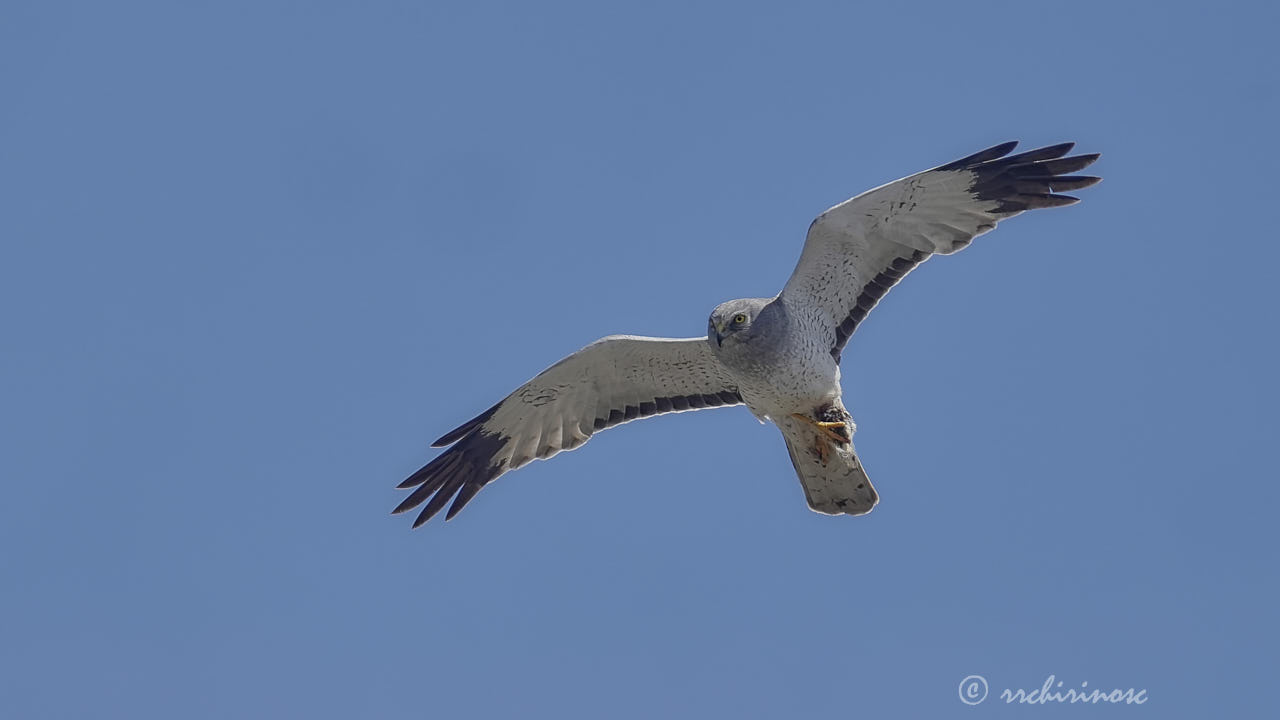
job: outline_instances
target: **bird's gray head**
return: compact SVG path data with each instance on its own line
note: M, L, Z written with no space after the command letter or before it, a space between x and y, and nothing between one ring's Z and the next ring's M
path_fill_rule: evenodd
M709 318L708 329L708 340L716 350L721 349L727 344L735 344L749 341L752 336L751 332L752 324L759 316L764 307L772 301L767 298L748 298L728 301L716 307Z

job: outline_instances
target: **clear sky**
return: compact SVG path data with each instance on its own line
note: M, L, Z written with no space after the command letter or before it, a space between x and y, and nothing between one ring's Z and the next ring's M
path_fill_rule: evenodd
M610 4L366 2L68 3L7 1L0 12L0 468L0 715L6 718L451 717L1260 717L1277 711L1277 369L1275 173L1280 112L1275 4L1063 3ZM737 407L632 423L487 487L455 520L411 532L394 485L436 454L427 444L569 352L607 333L697 336L720 300L777 293L816 213L862 190L1012 138L1031 146L1075 139L1105 178L1078 206L1015 218L958 255L931 260L895 289L860 328L844 355L845 398L859 425L857 446L883 500L870 516L829 518L808 511L778 433ZM1146 689L1144 706L1005 708L1000 690L1040 688L1050 674L1070 687ZM992 694L977 710L961 704L957 685L973 673L986 677Z

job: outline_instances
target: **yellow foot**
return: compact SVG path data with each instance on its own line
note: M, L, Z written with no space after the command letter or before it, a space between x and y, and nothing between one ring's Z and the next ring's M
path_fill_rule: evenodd
M817 428L820 437L824 437L834 443L841 445L851 444L847 423L839 422L819 421L798 413L794 413L790 416Z

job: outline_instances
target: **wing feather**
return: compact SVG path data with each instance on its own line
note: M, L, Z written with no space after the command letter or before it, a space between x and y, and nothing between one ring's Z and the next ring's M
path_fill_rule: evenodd
M955 253L1002 221L1027 210L1073 205L1079 199L1059 191L1078 190L1100 182L1098 177L1070 175L1097 161L1099 154L1068 155L1075 143L1061 143L1009 156L1018 143L1009 141L927 171L912 175L863 193L824 212L811 224L799 262L781 295L793 307L815 308L830 331L831 354L837 359L860 322L892 286L931 255Z
M425 504L413 525L418 528L452 500L445 520L452 518L490 481L535 459L545 459L583 445L594 433L632 420L667 413L742 403L737 387L712 354L705 338L668 339L610 335L561 360L520 387L502 401L441 437L433 446L452 446L397 486L412 491L392 512L401 513Z

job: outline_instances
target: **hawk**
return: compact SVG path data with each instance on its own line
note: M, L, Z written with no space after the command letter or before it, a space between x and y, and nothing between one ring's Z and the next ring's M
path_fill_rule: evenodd
M618 335L605 337L557 362L484 412L439 438L432 446L449 448L397 486L412 491L392 512L401 513L423 505L413 527L426 523L452 500L445 519L453 518L487 483L528 463L579 447L598 432L642 417L743 404L760 420L773 422L781 432L810 508L824 514L864 515L879 499L851 443L856 426L842 404L839 360L849 338L878 301L913 269L932 256L955 253L1002 221L1026 211L1074 204L1079 199L1062 193L1096 184L1101 178L1072 174L1097 161L1099 154L1068 155L1075 144L1064 143L1010 155L1017 142L1008 142L867 191L824 212L811 223L798 264L777 297L730 300L713 309L705 337L674 339Z

